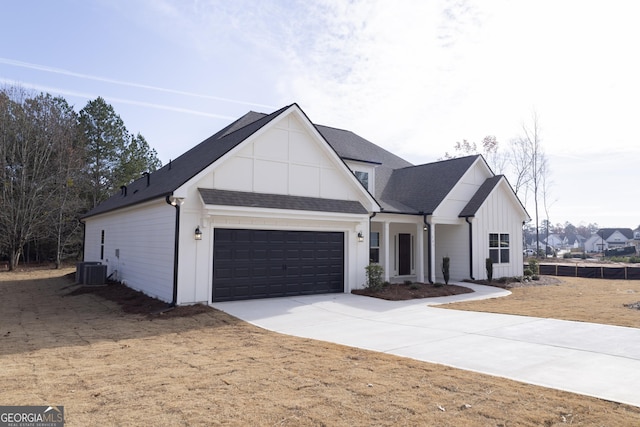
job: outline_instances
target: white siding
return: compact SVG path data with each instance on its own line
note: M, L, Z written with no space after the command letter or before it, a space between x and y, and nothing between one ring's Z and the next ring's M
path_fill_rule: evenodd
M108 266L107 275L113 274L112 278L146 294L168 302L172 301L173 281L173 262L175 209L167 203L163 200L89 218L85 221L85 261L100 261ZM101 249L101 235L104 229L104 258L100 259Z
M438 207L434 213L434 217L440 222L451 221L457 222L459 214L484 182L492 176L490 172L482 161L476 161L473 167L468 170L454 187L443 202Z
M349 178L348 171L329 149L325 142L312 135L295 114L289 114L276 122L269 128L254 139L250 140L231 157L215 167L207 176L202 177L196 185L200 187L239 191L351 200L361 200L363 196L362 191L357 186L357 181Z
M213 250L215 243L213 239L215 227L230 228L315 231L336 231L345 233L345 293L363 286L365 282L365 267L368 263L368 244L369 240L367 235L368 215L348 216L331 214L287 213L276 215L256 209L252 212L242 209L237 211L231 210L214 210L208 213L193 210L188 202L182 208L181 219L179 275L178 304L205 303L211 300L211 289L213 277ZM201 242L194 240L193 231L198 224L203 234ZM365 242L358 242L357 235L361 231L366 237Z
M434 267L437 281L443 281L442 265L443 257L450 257L450 281L459 281L469 278L469 241L468 224L464 223L459 225L435 225L436 229L436 257Z
M485 264L485 259L489 257L489 233L508 233L510 237L510 263L493 264L493 278L519 276L523 275L523 260L522 223L525 219L520 207L516 205L514 199L508 194L511 190L503 179L496 187L477 213L475 218L471 219L473 226L474 262L474 279L487 279Z

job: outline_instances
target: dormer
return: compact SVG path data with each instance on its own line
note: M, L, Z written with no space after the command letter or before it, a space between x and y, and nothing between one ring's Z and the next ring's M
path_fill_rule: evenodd
M380 163L374 162L366 162L358 160L343 159L347 165L357 178L363 186L367 189L370 194L375 194L375 168L380 165Z

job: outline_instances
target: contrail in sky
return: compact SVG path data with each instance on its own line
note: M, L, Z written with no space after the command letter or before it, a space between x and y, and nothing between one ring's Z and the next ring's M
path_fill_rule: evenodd
M221 101L243 105L263 107L273 109L273 106L245 101L207 95L165 88L113 79L105 77L90 75L52 67L4 58L0 58L0 63L8 65L69 76L108 83L163 92L207 99Z
M146 107L183 113L228 120L234 120L238 117L233 117L224 115L209 113L193 110L159 104L137 101L114 97L102 96L106 101ZM56 94L79 97L89 99L94 99L99 96L85 93L38 85L19 83L21 86L49 93ZM15 81L11 81L8 79L0 78L0 83L11 85L16 83Z

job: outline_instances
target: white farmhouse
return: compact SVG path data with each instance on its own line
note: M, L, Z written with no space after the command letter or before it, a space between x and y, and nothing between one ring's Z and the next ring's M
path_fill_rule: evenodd
M504 176L494 175L482 157L478 155L416 166L351 132L313 124L296 103L269 114L250 112L176 159L127 186L82 217L85 224L84 260L106 263L109 275L137 290L175 305L246 299L349 291L365 286L365 268L371 261L383 265L386 280L440 281L442 257L450 257L451 280L486 278L485 258L494 259L494 277L523 275L522 225L530 218Z

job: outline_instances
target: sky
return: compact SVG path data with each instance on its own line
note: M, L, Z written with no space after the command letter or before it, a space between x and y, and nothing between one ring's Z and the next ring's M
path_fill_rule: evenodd
M0 29L0 85L13 85L62 96L78 111L99 95L115 108L130 132L142 134L165 164L250 110L267 113L296 102L314 123L350 130L415 164L438 161L461 140L480 143L485 136L494 135L504 151L537 116L542 146L549 162L549 222L635 228L640 224L640 147L637 122L640 111L640 62L638 55L640 1L555 1L305 0L3 0L1 8L4 19ZM522 197L531 217L536 213L530 197Z

